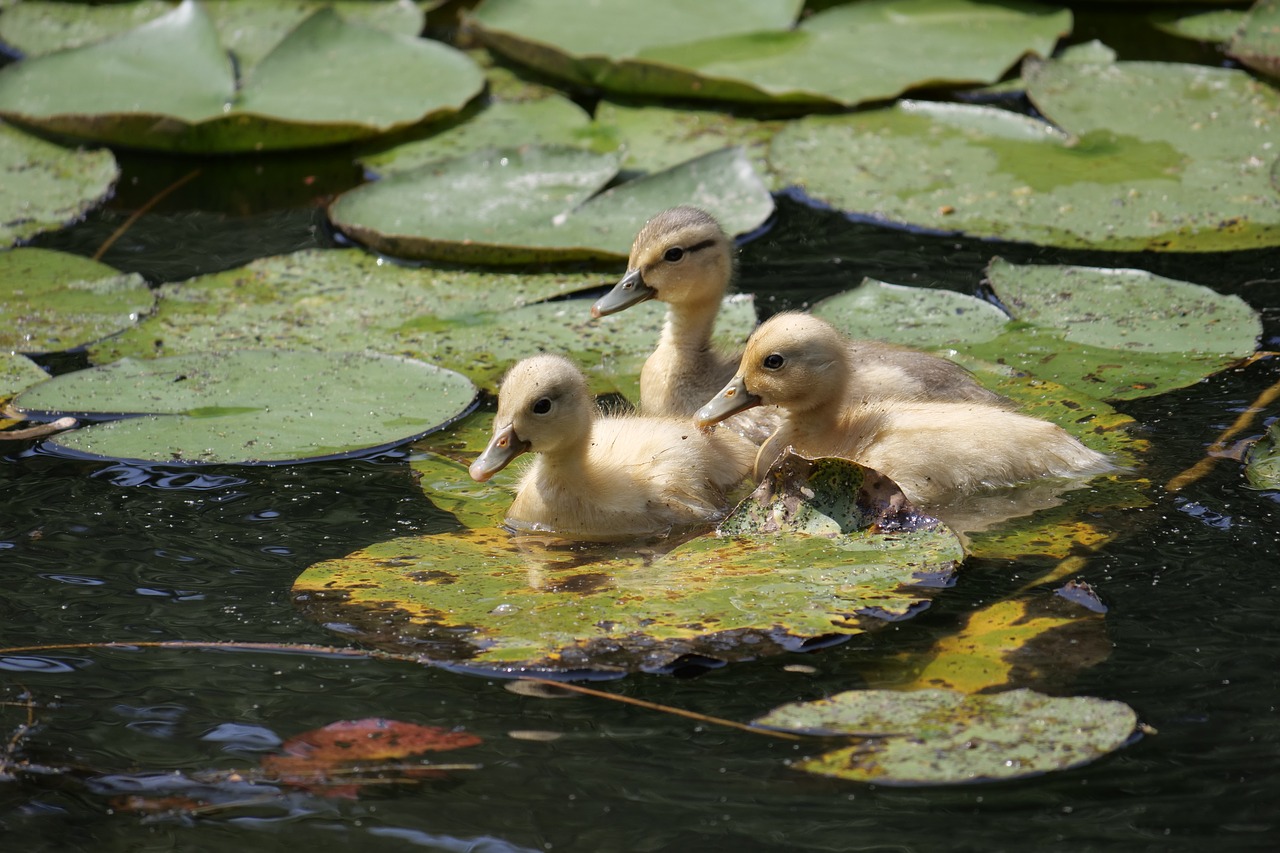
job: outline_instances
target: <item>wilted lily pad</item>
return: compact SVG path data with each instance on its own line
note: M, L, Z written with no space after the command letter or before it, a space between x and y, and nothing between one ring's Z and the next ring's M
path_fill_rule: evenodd
M42 249L22 248L0 253L0 348L21 352L36 353L69 350L117 332L133 324L153 306L154 298L141 276L122 274L108 266L86 258Z
M656 342L662 324L663 306L655 301L614 316L592 321L589 299L542 301L611 283L600 274L543 272L521 274L414 268L389 263L359 250L310 250L291 255L261 259L245 267L161 287L155 311L134 328L90 348L90 358L99 365L126 356L142 358L257 346L334 351L365 349L414 357L462 372L490 390L508 366L532 353L549 350L568 353L585 368L596 392L618 391L635 400L640 368ZM738 346L757 322L751 298L739 296L724 301L715 339L723 346Z
M0 247L10 246L42 232L58 228L80 218L110 194L119 173L114 156L107 150L88 151L68 149L39 139L0 122Z
M1250 488L1270 490L1280 489L1280 421L1272 423L1266 434L1251 447L1246 458L1245 477Z
M1280 193L1270 184L1280 127L1280 93L1240 71L1179 64L1050 61L1024 73L1028 94L1049 122L989 107L904 101L889 109L835 117L812 117L788 125L773 138L769 162L781 176L826 203L878 221L1015 241L1114 250L1204 251L1280 245Z
M1125 703L1088 697L1053 698L1024 689L991 695L971 695L949 690L909 691L849 691L823 700L785 705L754 721L759 725L814 734L884 733L851 746L791 763L793 768L820 775L887 785L939 785L1015 779L1081 766L1123 746L1135 733L1138 717Z
M127 359L102 367L65 374L25 391L14 400L19 411L44 418L68 414L110 420L50 439L50 444L93 456L158 462L251 464L346 456L410 440L446 425L472 408L475 386L456 373L414 360L373 354L242 350L146 360Z
M836 460L796 461L808 491L778 493L768 487L746 502L725 522L723 536L698 536L666 552L551 543L490 528L385 542L308 568L294 584L295 599L315 620L340 623L375 645L418 653L436 662L513 674L529 670L624 671L663 669L687 654L725 660L746 659L802 646L806 641L862 631L915 613L954 570L962 555L957 538L934 520L917 515L881 482L866 490L863 468ZM793 480L778 480L783 489L794 489ZM450 476L442 466L435 478Z
M477 9L472 22L482 41L494 50L554 76L614 92L747 101L772 101L848 105L890 98L911 87L993 82L1026 52L1048 55L1058 38L1071 30L1071 13L1028 2L983 3L970 0L873 0L822 10L792 26L799 3L779 0L689 6L676 0L657 0L640 6L620 0L583 6L559 0L520 2L488 0Z
M342 231L378 250L399 257L491 263L509 263L626 258L638 227L657 211L679 204L695 204L716 216L730 234L757 228L774 210L771 197L739 148L717 151L659 172L599 192L618 172L618 157L576 149L535 146L479 153L402 172L345 193L330 206L330 216Z
M364 138L456 112L483 87L483 75L466 56L444 45L349 23L330 8L321 8L303 20L240 80L211 20L195 0L185 0L178 8L137 28L99 42L18 62L0 71L0 115L58 133L150 149L213 152L277 149L331 144Z

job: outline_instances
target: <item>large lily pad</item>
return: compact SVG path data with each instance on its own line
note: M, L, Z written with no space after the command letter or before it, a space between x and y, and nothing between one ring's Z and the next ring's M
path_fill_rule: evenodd
M567 352L584 367L597 393L616 391L636 400L639 370L655 344L663 321L663 306L655 302L621 314L592 321L589 299L557 300L562 296L606 284L599 275L579 273L492 273L397 266L358 250L310 250L290 255L261 259L241 268L161 287L155 311L134 328L90 348L90 358L99 365L125 356L141 358L260 346L331 351L366 349L420 358L461 372L489 390L513 362L539 351ZM726 299L718 321L716 341L726 347L739 346L757 322L751 298L739 296Z
M760 225L773 211L772 199L739 148L718 151L595 194L618 173L618 157L576 149L534 147L485 152L419 167L352 190L331 204L330 216L342 231L378 250L400 257L504 263L626 258L636 230L655 211L683 203L698 205L715 215L730 233L746 232Z
M1130 269L1107 269L1059 265L1016 265L997 258L988 266L988 277L997 298L1013 315L1001 325L997 308L973 297L941 290L905 288L868 280L857 289L825 301L814 309L853 337L880 337L917 347L944 348L1024 371L1038 379L1051 380L1095 399L1134 399L1185 387L1252 354L1262 330L1259 314L1237 296L1219 294L1206 287Z
M1245 477L1250 488L1272 490L1280 489L1280 421L1272 423L1266 434L1251 447L1246 458Z
M424 12L408 0L388 0L382 3L365 0L201 0L224 45L234 54L242 70L250 68L275 47L296 25L321 6L332 5L346 20L408 36L417 36L423 28ZM24 0L0 16L0 39L30 57L75 48L121 34L170 12L176 4L165 0L146 0L98 5L40 0Z
M619 0L582 6L561 0L514 2L487 0L476 12L472 22L482 40L493 49L557 77L615 92L748 101L771 101L848 105L890 98L912 87L995 82L1025 52L1048 55L1058 38L1071 30L1071 15L1067 11L1025 2L985 3L966 0L870 0L820 11L791 27L799 3L765 0L747 3L702 3L693 8L676 0L658 0L639 6Z
M151 309L155 299L141 276L122 274L108 266L86 258L42 249L23 248L0 253L0 348L27 353L40 353L72 349L97 340L126 328Z
M822 700L781 706L755 721L759 725L814 734L883 733L854 745L791 763L793 768L820 775L891 785L936 785L1008 780L1081 766L1123 746L1135 733L1138 717L1125 703L1086 697L1054 698L1025 689L990 695L971 695L949 690L909 691L850 691Z
M113 420L57 436L49 442L65 449L93 456L170 463L267 463L346 456L404 442L439 428L469 411L475 398L475 386L456 373L414 360L366 353L322 353L275 350L242 350L146 360L125 359L110 365L62 375L23 392L13 402L20 411L44 419L67 415Z
M722 525L723 536L698 536L667 552L548 543L490 528L385 542L308 568L294 583L296 600L314 619L339 623L373 644L420 654L435 662L510 674L536 670L604 672L661 669L689 654L734 661L795 648L815 638L857 633L918 611L962 558L958 539L935 521L901 508L901 493L881 478L872 485L861 468L846 462L797 460L791 476L801 478L807 493L783 478L746 502ZM435 470L436 479L450 476L444 465Z
M115 159L109 150L88 151L68 149L39 139L0 122L0 247L10 246L42 232L58 228L81 217L109 195L120 173Z
M324 145L364 138L456 112L483 87L483 75L467 57L444 45L349 23L330 8L322 8L305 18L239 81L211 20L195 0L185 0L178 8L137 28L94 44L29 59L0 70L0 115L58 133L145 148L199 152L258 150Z
M1049 122L989 107L907 101L888 109L835 117L812 117L791 124L774 136L769 161L782 177L827 203L878 221L1015 241L1116 250L1204 251L1280 245L1280 193L1270 183L1280 128L1280 93L1240 71L1178 64L1074 61L1043 62L1024 74L1028 94Z

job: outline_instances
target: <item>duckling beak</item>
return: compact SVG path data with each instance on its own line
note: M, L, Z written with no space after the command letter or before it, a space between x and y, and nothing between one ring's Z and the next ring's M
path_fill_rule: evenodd
M762 399L748 391L743 376L736 376L710 401L699 410L694 417L695 424L700 427L707 427L720 422L733 415L762 404Z
M530 450L529 442L520 440L514 430L513 426L508 426L497 430L486 448L473 462L469 468L469 474L475 481L486 482L496 473L501 470L517 457Z
M629 271L614 287L611 291L596 301L592 307L592 316L597 318L619 312L632 306L656 297L657 291L645 284L640 269L634 269Z

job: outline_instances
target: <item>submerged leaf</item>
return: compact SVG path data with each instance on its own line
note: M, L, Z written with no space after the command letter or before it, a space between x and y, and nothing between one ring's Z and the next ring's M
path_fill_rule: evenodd
M51 438L47 443L90 456L171 463L255 464L347 456L403 442L440 428L471 409L475 387L459 374L420 361L372 354L243 350L146 360L126 359L106 366L65 374L27 390L14 401L19 410L46 419L65 414L112 420Z
M1267 433L1250 448L1246 457L1245 477L1249 488L1268 490L1280 489L1280 421L1276 421L1268 428Z
M878 733L859 744L794 762L791 767L814 774L888 785L939 785L1015 779L1081 766L1123 746L1134 735L1138 720L1133 710L1123 703L1087 697L1056 698L1021 689L992 695L971 695L949 690L908 691L848 691L827 699L781 706L755 721L756 725L815 734Z
M42 232L58 228L80 218L109 195L120 174L112 152L105 149L91 151L67 149L35 137L0 122L0 247L8 247Z
M110 267L84 257L41 249L21 248L0 254L0 347L18 352L39 353L69 350L97 340L131 326L153 306L154 298L141 276L122 274Z
M647 545L630 548L553 542L489 528L386 542L310 567L293 585L297 602L314 620L352 626L369 643L419 653L436 662L511 674L529 671L625 671L665 669L687 654L722 660L750 659L838 635L854 634L913 614L927 603L931 588L945 583L962 556L957 538L932 520L912 516L900 493L886 501L883 493L862 493L863 471L850 463L829 460L819 464L801 492L787 497L799 517L830 519L823 535L763 533L757 518L775 517L769 492L746 502L723 525L724 536L698 536L664 552ZM435 466L428 494L455 492L440 481L464 476L461 467ZM867 511L884 503L888 514Z

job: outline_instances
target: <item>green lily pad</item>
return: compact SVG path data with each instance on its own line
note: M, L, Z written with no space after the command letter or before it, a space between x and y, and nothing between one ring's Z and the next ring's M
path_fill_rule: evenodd
M1044 62L1025 74L1028 95L1051 123L989 107L907 101L888 109L843 116L811 117L788 125L773 138L770 165L785 179L828 204L884 222L1024 242L1115 250L1204 251L1280 245L1280 194L1270 183L1280 116L1280 93L1239 71L1177 64L1070 62Z
M1245 476L1248 486L1255 489L1270 490L1280 489L1280 421L1271 424L1266 434L1250 448L1246 457Z
M754 721L758 726L825 735L844 733L884 733L851 746L791 763L793 768L814 774L888 785L939 785L1015 779L1085 765L1125 745L1135 734L1138 717L1125 703L1088 697L1051 697L1025 689L990 695L971 695L949 690L906 691L849 691L823 700L785 705Z
M1176 36L1197 41L1217 43L1227 42L1231 40L1244 21L1247 13L1237 9L1219 9L1196 12L1189 14L1175 9L1152 14L1149 18L1153 26L1163 32Z
M471 24L488 47L554 76L614 92L728 100L850 105L889 98L913 87L994 82L1026 52L1048 55L1059 37L1071 31L1070 12L1027 2L983 3L970 0L872 0L823 10L792 26L798 4L781 1L689 6L676 0L658 0L638 6L619 0L583 6L554 0L521 3L488 0L476 10Z
M37 365L26 357L16 353L0 351L0 402L48 378L47 374Z
M196 0L185 0L178 8L137 28L94 44L28 59L0 70L0 115L53 132L142 148L196 152L264 150L332 144L365 138L454 113L483 88L483 75L467 57L444 45L349 23L330 8L321 8L303 20L239 81L211 20Z
M61 375L21 393L13 402L20 411L44 420L67 414L95 419L121 418L56 436L48 442L68 450L97 457L172 463L258 464L348 456L407 441L442 427L469 411L475 398L475 386L458 374L416 360L366 353L323 353L276 350L243 350L144 360L125 359L106 366Z
M614 316L592 321L589 299L544 301L607 284L600 275L562 272L517 274L403 267L356 250L312 250L261 260L240 268L160 287L155 311L135 327L89 348L90 359L99 365L124 357L142 358L261 346L330 351L366 349L420 358L461 372L491 391L502 373L516 361L538 351L564 351L584 367L597 393L615 391L637 400L639 370L656 342L664 318L663 305L653 302ZM757 322L751 298L739 296L726 299L717 326L716 342L725 347L740 345Z
M618 173L618 157L576 149L530 147L486 152L431 164L358 187L340 196L330 207L330 217L343 232L375 249L395 256L462 262L505 263L581 260L619 260L627 258L636 228L655 212L681 203L699 205L718 218L730 234L757 228L774 210L771 197L739 148L718 151L595 194Z
M407 0L372 2L368 0L338 0L328 3L317 0L201 0L222 41L235 56L242 70L251 67L274 48L299 22L323 5L331 5L348 21L412 37L422 32L425 13ZM21 51L28 58L93 43L126 32L170 12L176 4L165 0L147 0L99 5L38 0L23 0L0 17L0 39Z
M141 276L122 274L108 266L86 258L43 249L19 248L0 254L0 348L22 352L37 353L69 350L108 336L132 325L153 306L154 298Z
M109 195L120 173L113 155L107 150L88 151L68 149L39 139L0 122L0 247L10 246L42 232L52 230L79 219Z
M1239 29L1233 35L1227 49L1228 54L1255 71L1273 78L1280 78L1280 0L1255 0Z
M957 538L934 520L889 503L899 492L883 479L863 490L866 475L861 467L836 460L797 460L795 470L750 498L726 521L722 536L699 536L665 552L549 542L533 537L514 537L494 527L380 543L342 558L314 564L294 582L295 599L313 619L353 627L365 642L422 655L435 662L516 675L530 670L627 671L662 669L688 654L736 661L800 647L808 639L861 632L917 612L963 557ZM434 467L435 480L465 476L460 465Z

